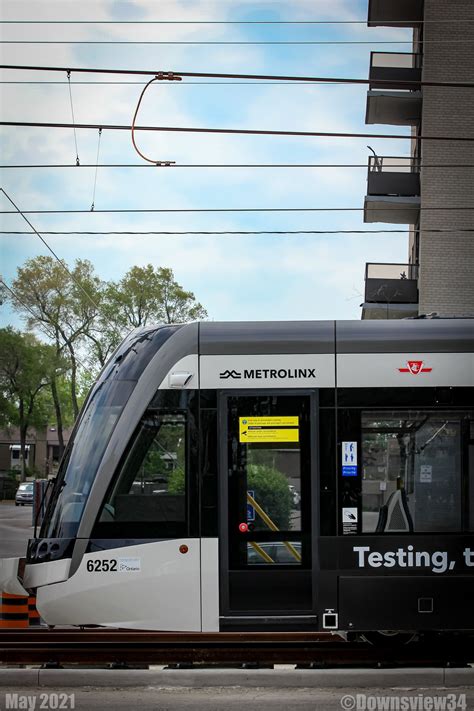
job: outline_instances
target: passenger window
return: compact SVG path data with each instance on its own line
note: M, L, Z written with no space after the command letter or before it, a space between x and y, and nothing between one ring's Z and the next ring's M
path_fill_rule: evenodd
M362 461L363 469L362 492L362 528L364 533L442 532L462 530L462 508L461 504L463 457L463 422L470 414L458 412L399 411L362 412Z
M107 496L100 515L98 525L99 532L104 536L108 534L108 528L114 529L113 524L127 525L132 523L146 529L147 535L175 535L177 526L181 529L186 520L186 424L184 414L173 413L165 414L147 413L142 420L134 440L110 491Z

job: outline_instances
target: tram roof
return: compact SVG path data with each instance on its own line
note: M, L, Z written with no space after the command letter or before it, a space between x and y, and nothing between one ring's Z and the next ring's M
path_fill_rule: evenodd
M474 319L454 318L431 318L384 321L349 321L211 322L199 322L200 354L205 355L226 354L291 353L329 353L424 352L474 352Z

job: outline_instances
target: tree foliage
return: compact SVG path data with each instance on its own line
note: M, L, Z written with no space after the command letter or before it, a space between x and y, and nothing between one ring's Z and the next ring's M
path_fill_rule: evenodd
M42 396L46 388L56 376L59 366L55 348L38 341L33 334L23 334L10 327L0 330L0 420L4 426L13 425L20 429L21 479L25 480L26 442L28 427L33 426L44 428L51 413L47 399Z
M144 267L133 266L119 282L109 282L105 290L104 299L104 307L110 318L113 318L121 331L129 331L130 329L155 323L180 323L193 320L206 318L207 313L200 303L196 302L194 294L189 291L185 291L182 286L178 284L171 269L160 267L155 269L153 265L149 264Z
M0 298L9 300L15 310L24 317L28 328L39 330L54 347L57 362L61 361L60 375L53 369L49 384L61 451L64 447L63 428L76 418L85 392L84 383L92 381L124 337L132 328L162 323L174 323L206 318L207 314L192 292L185 290L175 279L172 269L150 265L131 267L119 281L105 282L98 277L91 262L85 259L77 259L71 268L48 256L39 256L27 260L17 271L17 276L12 285L14 296L5 291L0 293ZM67 376L63 363L68 365Z

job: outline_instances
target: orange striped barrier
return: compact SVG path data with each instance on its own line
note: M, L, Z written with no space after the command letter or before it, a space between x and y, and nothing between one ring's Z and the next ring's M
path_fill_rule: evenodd
M28 597L24 596L13 595L2 591L0 601L0 629L11 628L28 628L29 623Z
M41 618L39 613L36 607L36 596L30 596L28 599L29 624L30 627L41 626Z

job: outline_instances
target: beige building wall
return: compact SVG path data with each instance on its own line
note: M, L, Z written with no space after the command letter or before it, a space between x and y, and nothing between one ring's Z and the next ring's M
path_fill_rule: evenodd
M474 228L474 210L422 210L420 217L420 239L419 314L435 312L442 316L474 316L474 233L461 233L461 229ZM474 0L425 0L423 81L474 82ZM474 138L474 89L423 87L422 135L465 137ZM443 167L421 169L421 207L474 208L474 167L458 168ZM424 164L448 165L474 164L474 142L438 141L422 141L422 160ZM455 231L447 234L428 233L423 230L444 228Z

